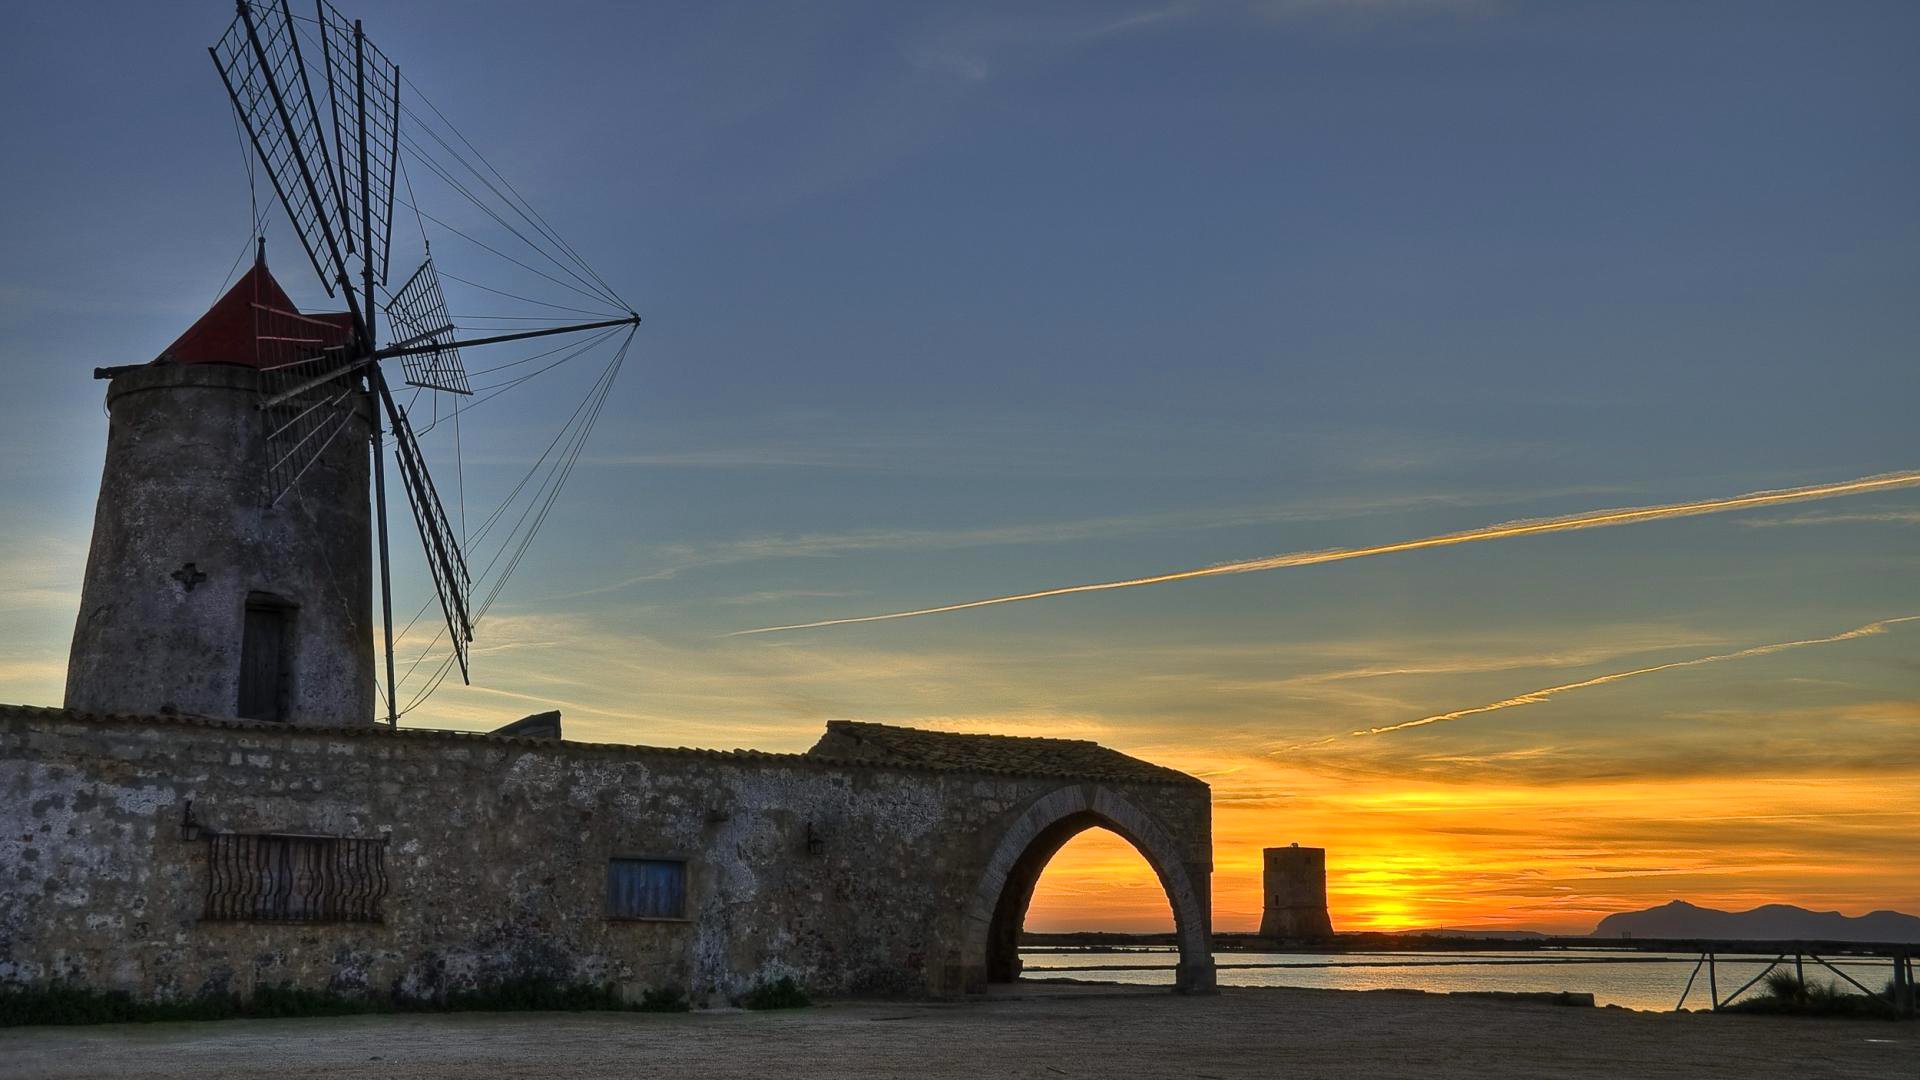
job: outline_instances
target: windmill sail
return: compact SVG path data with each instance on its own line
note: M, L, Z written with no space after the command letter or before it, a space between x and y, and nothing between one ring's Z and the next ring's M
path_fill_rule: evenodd
M430 478L409 421L376 373L377 387L393 430L395 450L403 485L425 548L427 561L447 624L449 637L464 680L469 682L467 650L473 637L466 596L471 582L462 552Z
M350 224L343 239L348 251L362 259L371 279L383 284L388 280L390 242L393 221L394 183L399 151L400 75L398 67L367 39L359 21L346 19L328 0L317 0L317 25L333 129L339 194L345 220Z
M345 223L335 174L300 49L299 31L284 0L274 0L258 5L243 0L226 33L210 50L237 113L328 295L347 279L340 241ZM350 288L346 290L350 306L354 301Z
M385 310L396 348L435 345L431 351L406 353L401 356L407 385L464 394L472 394L458 347L453 344L455 328L452 324L433 263L430 257L393 295Z

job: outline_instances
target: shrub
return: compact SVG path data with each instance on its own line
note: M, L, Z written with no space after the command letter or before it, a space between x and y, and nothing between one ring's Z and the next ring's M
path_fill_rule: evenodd
M449 993L440 1005L426 1005L429 1009L437 1007L452 1011L590 1011L621 1010L627 1007L613 985L564 984L547 977L524 977L504 980L475 989Z
M261 986L247 999L234 994L209 994L177 1001L141 1001L124 992L83 989L57 984L38 987L0 987L0 1027L255 1018L292 1018L389 1012L496 1011L619 1011L686 1012L690 1007L682 992L674 987L647 991L638 1004L626 1003L614 985L565 984L545 977L503 980L477 989L450 993L443 999L353 995L283 986Z
M1823 983L1804 980L1791 971L1777 969L1763 978L1761 992L1725 1007L1727 1011L1755 1013L1842 1017L1886 1017L1891 1014L1884 1001L1844 990L1834 980Z
M305 990L286 985L257 987L252 996L243 1003L233 997L234 1015L261 1018L288 1018L347 1015L388 1010L385 1002L363 996L342 994L337 992Z
M1769 973L1763 980L1764 995L1783 1005L1806 1005L1816 991L1815 986L1805 983L1796 973L1780 969Z
M101 991L54 984L40 988L11 987L0 990L0 1027L31 1025L67 1025L139 1022L214 1020L248 1016L298 1015L274 1003L271 991L264 991L263 1011L255 1011L252 1002L244 1002L235 994L209 994L188 999L165 1001L141 1001L122 991Z
M783 976L777 980L763 983L738 998L736 1003L745 1008L759 1010L802 1008L811 1005L810 996L789 976Z

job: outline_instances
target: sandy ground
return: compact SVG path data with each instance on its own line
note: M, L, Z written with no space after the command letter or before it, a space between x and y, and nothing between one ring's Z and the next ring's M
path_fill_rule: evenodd
M1154 991L1089 993L1041 987L969 1004L836 1004L782 1013L424 1015L0 1030L0 1077L193 1077L537 1078L547 1080L582 1077L823 1078L1288 1077L1459 1077L1805 1078L1824 1077L1920 1078L1920 1024L1658 1014L1403 994L1284 989L1233 989L1214 997L1185 998Z

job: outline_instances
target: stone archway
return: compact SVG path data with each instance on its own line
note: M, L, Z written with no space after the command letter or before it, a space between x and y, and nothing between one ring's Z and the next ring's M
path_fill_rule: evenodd
M1036 800L1011 824L990 857L970 901L965 926L965 960L970 990L983 990L986 983L1011 981L1019 975L1018 944L1021 926L1042 870L1067 841L1085 830L1102 826L1127 840L1152 867L1166 893L1174 917L1180 957L1174 985L1177 992L1211 992L1215 987L1215 971L1210 949L1210 919L1203 892L1196 888L1186 855L1161 826L1129 800L1100 784L1076 784L1058 789Z

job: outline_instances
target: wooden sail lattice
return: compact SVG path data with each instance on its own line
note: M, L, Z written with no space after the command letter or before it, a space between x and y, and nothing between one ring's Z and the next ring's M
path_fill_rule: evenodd
M472 582L456 537L430 477L410 423L381 382L379 389L393 431L396 455L404 489L427 554L427 562L448 627L449 639L465 681L468 677L468 647L473 639L467 597Z
M328 296L347 279L339 240L345 223L336 177L299 44L300 33L284 0L271 0L258 5L243 2L224 36L209 50L260 160ZM353 302L351 287L346 289L348 301Z
M432 351L406 354L402 358L405 380L407 385L462 394L472 394L458 347L453 344L455 332L433 263L430 257L393 295L385 310L396 347L435 345Z
M388 279L396 172L399 152L400 70L366 37L359 21L346 19L328 0L317 0L317 24L336 149L337 185L344 211L357 228L347 228L343 240L349 254L363 259L373 280L383 285Z

